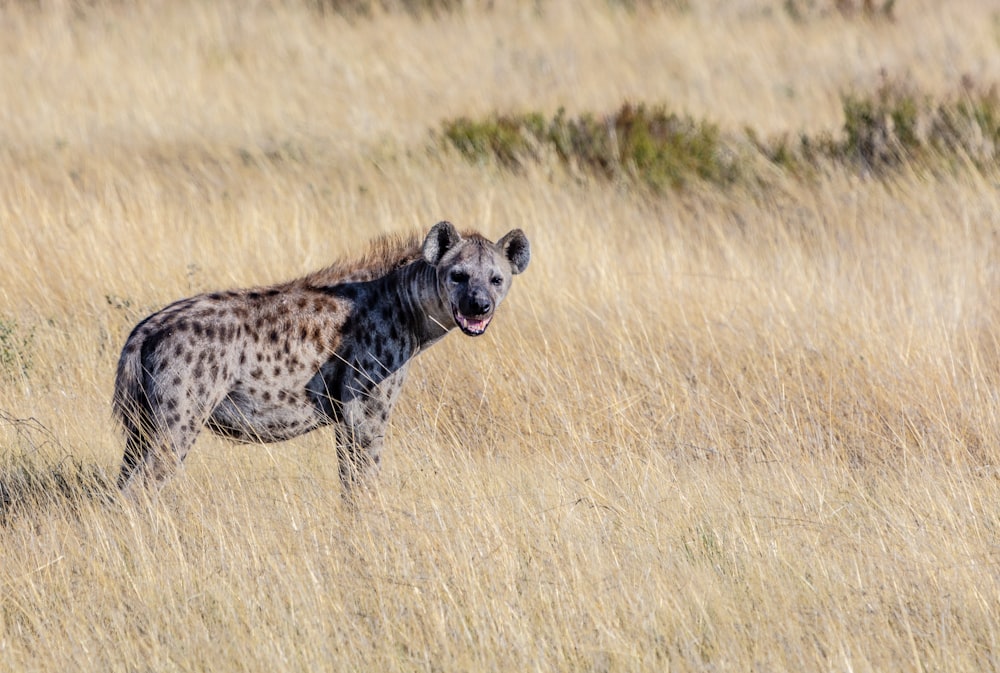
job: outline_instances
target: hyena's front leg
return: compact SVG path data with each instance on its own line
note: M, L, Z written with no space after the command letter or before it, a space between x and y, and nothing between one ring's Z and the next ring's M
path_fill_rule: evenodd
M345 404L343 408L343 420L337 429L339 473L345 497L350 497L357 488L371 483L379 471L387 421L377 408L377 404L369 400L354 400Z
M371 390L342 404L341 422L337 429L339 473L346 498L359 487L370 483L379 472L388 420L405 376L405 369L400 369Z

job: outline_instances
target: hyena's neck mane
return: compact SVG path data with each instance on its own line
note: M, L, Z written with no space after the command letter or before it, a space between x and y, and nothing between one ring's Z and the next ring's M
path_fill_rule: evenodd
M345 283L370 281L385 276L394 270L408 265L422 258L421 239L415 236L386 235L374 241L365 255L358 258L338 261L327 267L311 274L302 279L305 284L316 287L327 287Z
M325 268L308 275L300 281L311 287L328 287L344 283L365 282L381 278L396 270L422 259L422 238L415 235L385 235L374 240L365 254L358 258L337 261ZM465 238L484 239L478 232L467 230L460 234Z

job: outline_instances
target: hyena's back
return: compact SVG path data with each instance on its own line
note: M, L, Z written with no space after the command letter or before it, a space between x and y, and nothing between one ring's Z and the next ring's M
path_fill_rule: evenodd
M154 465L182 461L202 426L243 441L275 441L296 436L329 421L309 393L309 383L337 347L347 310L344 301L312 287L288 286L275 288L210 294L179 301L148 317L133 330L122 351L116 375L114 408L126 431L127 446L119 480L123 484L144 459ZM166 462L156 452L173 457Z

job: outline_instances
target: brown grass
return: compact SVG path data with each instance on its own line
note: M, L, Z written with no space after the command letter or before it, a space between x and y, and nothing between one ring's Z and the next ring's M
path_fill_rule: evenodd
M15 326L0 344L0 481L13 504L0 528L0 671L632 670L997 670L1000 647L1000 511L1000 197L995 176L967 170L934 177L905 171L880 181L832 168L810 184L780 177L762 194L693 189L654 200L542 166L517 177L429 151L428 133L444 119L502 110L614 110L624 99L661 101L734 130L749 125L763 134L838 129L842 91L878 81L880 70L909 73L928 96L953 90L962 73L984 82L1000 73L995 17L975 1L898 3L894 23L830 15L794 22L774 2L700 3L689 12L623 11L600 2L505 3L429 20L391 14L353 23L287 4L105 2L16 4L0 7L0 323ZM100 474L114 475L123 447L108 410L114 363L127 332L146 313L186 294L288 279L360 251L380 233L419 233L441 218L497 236L518 225L531 237L534 257L486 338L453 336L418 359L393 421L379 490L354 515L342 508L330 432L279 445L237 446L203 435L182 474L148 505L133 509L104 501Z

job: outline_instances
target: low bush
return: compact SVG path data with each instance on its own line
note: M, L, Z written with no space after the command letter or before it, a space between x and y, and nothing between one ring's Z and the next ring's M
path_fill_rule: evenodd
M546 152L552 152L566 165L609 179L639 181L656 191L679 187L694 178L722 185L733 183L740 173L732 151L724 145L718 127L711 123L668 112L664 106L651 107L626 103L615 113L600 118L590 114L570 119L562 109L551 120L538 113L518 115L498 115L481 122L464 118L445 122L443 129L443 139L467 158L475 162L494 161L507 168L520 169L527 163L540 160Z
M982 91L965 81L959 96L937 103L904 82L885 79L871 94L846 94L842 99L844 121L841 133L760 138L753 128L726 137L714 123L670 112L665 107L627 103L610 115L585 114L572 119L561 109L552 119L536 112L514 115L496 115L480 121L463 118L443 123L443 141L476 163L492 161L515 171L553 156L566 166L605 179L643 185L658 193L699 181L723 187L745 180L761 181L746 159L745 147L755 148L770 164L796 176L809 177L823 162L847 165L868 174L883 174L903 165L949 166L958 161L972 164L983 170L996 166L1000 141L1000 95L995 87Z

